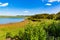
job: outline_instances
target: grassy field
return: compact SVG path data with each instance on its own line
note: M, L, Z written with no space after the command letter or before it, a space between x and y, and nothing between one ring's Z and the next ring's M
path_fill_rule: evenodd
M40 21L30 21L28 25L25 27L27 27L24 32L23 39L20 40L60 40L60 21L58 20L49 20L45 19L39 22Z
M50 29L48 29L49 27L55 27L55 24L56 24L56 27L58 27L59 28L59 24L57 24L57 23L59 23L60 21L59 20L48 20L48 19L45 19L41 21L31 21L31 20L25 20L26 21L18 22L18 23L10 23L10 24L0 24L0 40L5 40L6 39L6 34L9 33L11 34L11 37L14 37L15 35L18 35L18 33L19 31L22 32L22 34L25 34L25 36L22 35L23 36L23 40L28 40L30 38L30 40L38 40L38 37L40 37L41 39L40 40L46 40L47 37L47 33L45 29L50 30ZM53 38L50 38L51 40L53 40ZM54 32L54 30L56 31L55 29L52 30ZM27 39L26 37L28 37ZM37 36L40 35L40 36ZM56 23L54 24L54 23ZM44 29L44 28L46 28ZM54 33L55 34L55 33ZM21 36L21 35L20 36ZM31 38L30 37L31 37ZM41 37L42 37L42 38Z

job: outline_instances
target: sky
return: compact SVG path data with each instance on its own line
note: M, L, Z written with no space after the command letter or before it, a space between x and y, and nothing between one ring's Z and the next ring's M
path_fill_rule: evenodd
M60 11L60 0L0 0L0 15L32 15L36 14L47 13L51 14L52 13L56 13Z

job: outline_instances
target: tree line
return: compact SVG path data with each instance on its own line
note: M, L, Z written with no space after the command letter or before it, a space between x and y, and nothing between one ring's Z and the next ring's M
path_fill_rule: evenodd
M47 14L47 13L34 15L29 17L28 19L32 19L30 20L37 19L49 19L60 20L60 12L59 12L55 14Z

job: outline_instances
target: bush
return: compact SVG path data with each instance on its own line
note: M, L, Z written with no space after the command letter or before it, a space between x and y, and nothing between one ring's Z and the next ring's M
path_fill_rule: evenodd
M58 21L59 22L55 21L50 22L52 23L44 22L39 22L41 23L37 22L39 23L33 25L32 24L28 24L25 29L23 33L21 32L23 31L19 31L19 33L13 37L13 39L22 40L60 40L60 22ZM12 39L12 35L9 33L7 33L6 35L6 39L7 38L11 37Z
M42 28L44 27L36 26L33 27L29 25L25 30L24 34L24 38L22 39L27 40L46 40L46 33L44 29Z
M60 22L56 23L58 22L54 22L50 25L49 26L48 30L47 28L48 36L54 36L54 40L55 39L58 37L60 37Z

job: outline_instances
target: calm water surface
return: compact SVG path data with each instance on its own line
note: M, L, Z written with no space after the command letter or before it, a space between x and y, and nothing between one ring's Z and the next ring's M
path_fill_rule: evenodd
M0 24L3 24L12 23L24 21L24 18L0 18Z

